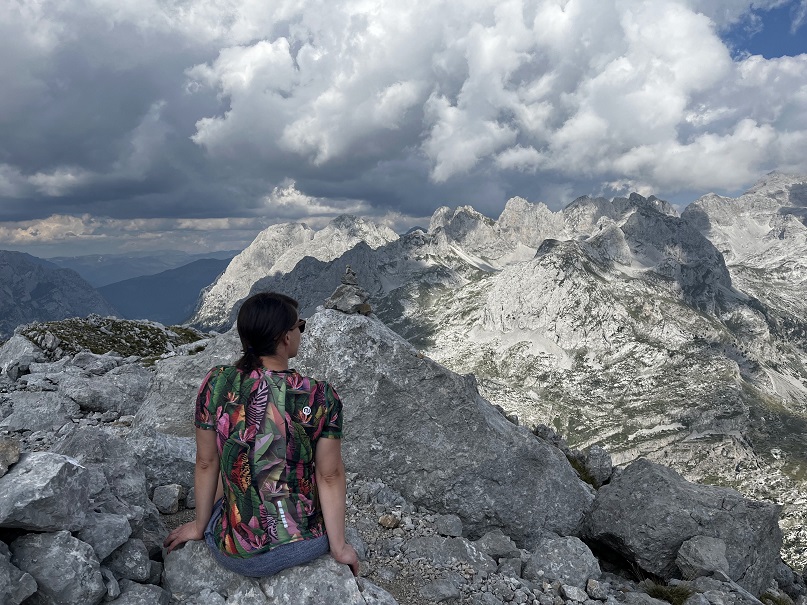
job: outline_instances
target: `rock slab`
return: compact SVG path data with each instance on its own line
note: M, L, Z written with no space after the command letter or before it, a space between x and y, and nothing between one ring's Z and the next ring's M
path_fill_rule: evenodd
M0 492L3 496L0 500L0 527L18 528L36 531L80 530L84 525L89 504L88 497L89 489L87 472L75 461L65 456L48 452L23 453L19 460L6 475L0 478Z
M87 544L71 536L68 531L60 531L55 533L27 534L14 541L9 547L13 555L12 561L22 570L30 574L36 581L38 588L31 602L37 605L96 605L100 603L107 591L100 569L100 565L91 547Z
M478 394L474 378L461 376L420 355L407 341L373 318L327 310L316 313L308 321L305 341L296 362L301 372L329 380L343 397L345 426L344 450L347 469L374 478L384 468L384 481L413 503L427 506L436 512L457 514L472 539L498 527L518 543L532 548L545 530L568 535L575 531L592 498L562 453L523 428L514 426ZM402 433L409 435L406 440L399 439Z
M627 466L621 474L599 490L593 506L582 526L582 536L616 551L645 570L666 579L677 577L676 556L683 543L696 536L703 535L721 539L726 545L726 557L729 568L729 577L751 593L758 594L771 584L782 543L782 533L778 524L781 506L750 500L731 489L694 484L686 481L672 469L640 459Z

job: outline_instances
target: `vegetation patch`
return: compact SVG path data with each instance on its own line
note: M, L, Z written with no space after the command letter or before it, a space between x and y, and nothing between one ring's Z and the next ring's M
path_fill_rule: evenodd
M29 324L22 329L22 334L34 342L40 343L48 332L60 340L59 347L65 354L74 354L84 350L97 354L114 353L123 357L136 356L148 359L156 359L175 350L179 347L205 339L206 335L198 330L184 326L164 326L156 322L137 320L130 320L92 315L86 318L72 318L58 321ZM194 347L196 353L204 347L200 343L200 347Z
M675 586L660 584L651 580L646 580L641 583L642 590L651 597L669 602L673 605L682 605L695 591L689 586L680 584ZM781 605L777 603L771 605Z

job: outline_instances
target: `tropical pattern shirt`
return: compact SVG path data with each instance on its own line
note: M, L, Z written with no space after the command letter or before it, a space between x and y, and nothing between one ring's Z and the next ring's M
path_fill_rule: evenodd
M342 438L342 404L335 390L326 382L304 377L294 370L276 372L259 368L247 374L232 366L216 366L208 372L199 390L196 403L195 424L200 429L215 430L224 494L222 514L214 529L215 540L220 550L227 555L244 558L268 551L282 544L322 536L326 532L318 497L314 465L315 444L319 438Z

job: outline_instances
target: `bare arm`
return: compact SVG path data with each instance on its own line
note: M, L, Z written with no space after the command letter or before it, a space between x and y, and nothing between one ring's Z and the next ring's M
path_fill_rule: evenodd
M315 471L320 502L330 545L331 554L337 561L349 565L354 575L358 575L358 559L354 549L345 541L345 512L346 486L345 471L341 453L341 439L322 438L317 441L315 453Z
M196 454L195 471L196 519L173 530L164 541L164 545L170 552L187 541L203 539L206 527L212 515L212 511L219 483L219 459L216 444L216 432L197 428L196 432L197 450Z

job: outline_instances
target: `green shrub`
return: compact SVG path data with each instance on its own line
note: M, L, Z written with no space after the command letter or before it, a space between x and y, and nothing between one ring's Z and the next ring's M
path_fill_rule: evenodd
M684 585L678 585L674 586L659 584L650 580L645 580L642 584L641 589L651 597L669 602L673 605L682 605L689 597L693 595L695 591L691 587Z

